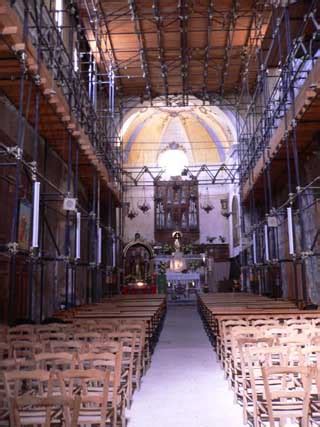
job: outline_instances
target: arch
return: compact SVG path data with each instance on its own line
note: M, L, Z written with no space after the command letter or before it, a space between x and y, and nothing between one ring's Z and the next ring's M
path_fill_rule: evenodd
M240 224L239 209L239 205L237 196L234 196L232 200L232 229L233 243L233 247L236 247L240 245Z
M150 244L144 241L139 239L140 240L135 240L128 243L125 247L123 251L124 258L126 258L127 253L129 249L135 246L143 246L148 252L150 256L150 259L154 258L154 253L153 249Z

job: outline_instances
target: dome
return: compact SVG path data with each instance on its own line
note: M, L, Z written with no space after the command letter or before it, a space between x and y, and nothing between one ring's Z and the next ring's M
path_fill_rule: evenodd
M215 164L225 162L230 148L237 142L234 114L229 110L213 106L202 106L195 100L194 104L187 107L157 107L154 101L154 107L136 106L125 118L122 132L124 151L124 167L153 166L161 166L161 157L166 150L180 150L184 153L189 165Z

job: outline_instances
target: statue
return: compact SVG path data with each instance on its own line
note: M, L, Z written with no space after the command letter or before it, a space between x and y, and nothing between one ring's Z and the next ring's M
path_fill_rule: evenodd
M174 244L175 250L176 252L180 252L181 246L180 241L182 237L182 233L180 231L176 231L174 232L173 232L172 236L174 239Z
M171 235L174 239L174 245L175 251L172 255L172 257L170 261L170 271L176 272L180 272L186 269L187 267L186 262L181 251L181 242L182 234L180 231L176 231Z

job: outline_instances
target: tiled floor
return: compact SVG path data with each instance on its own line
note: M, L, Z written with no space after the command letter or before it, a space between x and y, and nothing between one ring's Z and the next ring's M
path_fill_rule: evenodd
M233 403L233 395L223 377L223 372L220 367L203 328L195 306L170 306L168 312L163 331L152 360L152 365L143 379L141 390L135 393L132 407L128 414L128 427L242 427L242 409Z

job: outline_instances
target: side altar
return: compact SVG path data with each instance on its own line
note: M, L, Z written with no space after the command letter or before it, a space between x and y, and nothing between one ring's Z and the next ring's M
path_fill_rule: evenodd
M124 275L122 287L122 294L151 293L156 293L156 288L154 266L154 254L152 246L148 242L141 238L140 234L137 233L134 240L130 241L125 247L123 252L124 262Z

